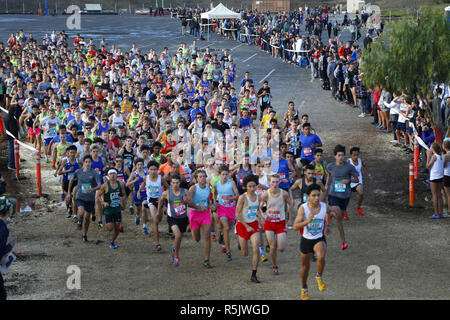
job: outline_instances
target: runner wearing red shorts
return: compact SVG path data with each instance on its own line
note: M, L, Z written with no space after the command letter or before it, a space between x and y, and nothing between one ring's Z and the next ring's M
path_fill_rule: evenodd
M287 210L292 215L293 205L292 201L287 192L279 188L280 178L279 174L275 174L270 177L270 188L264 192L259 205L260 212L262 212L262 207L267 203L267 208L266 213L262 213L262 216L265 222L263 227L266 233L266 235L270 248L270 254L273 267L272 274L275 275L280 275L276 261L277 250L283 253L286 243L286 223L285 218Z
M205 241L204 252L205 259L203 265L207 268L213 268L210 264L211 234L211 216L209 208L214 210L215 206L210 203L210 189L206 184L206 171L198 169L194 174L194 177L197 182L195 185L191 186L187 195L187 202L191 210L189 215L190 227L194 241L199 242L201 239L201 233L203 233Z
M239 193L235 183L229 176L229 170L226 165L222 165L219 169L220 179L214 186L214 201L218 200L217 209L217 214L219 221L219 228L223 230L225 250L227 257L227 262L232 260L230 249L230 239L229 232L232 227L235 220L236 208L236 202L239 197Z
M259 258L260 237L258 215L259 198L255 191L258 184L258 176L253 175L249 175L244 178L243 184L247 191L239 197L236 209L236 216L238 220L236 227L239 238L240 245L243 256L248 256L248 240L251 240L253 252L252 265L252 275L250 280L256 283L260 283L256 276Z

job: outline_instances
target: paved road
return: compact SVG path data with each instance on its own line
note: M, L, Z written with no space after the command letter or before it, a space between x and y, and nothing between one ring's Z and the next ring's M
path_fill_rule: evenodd
M238 64L238 80L248 69L257 89L262 79L267 79L272 90L277 113L284 114L288 101L293 100L302 113L309 114L311 123L323 141L327 160L332 160L332 150L336 143L343 143L348 149L352 146L360 146L363 158L373 173L374 181L366 181L365 217L354 214L354 197L349 208L350 220L344 224L350 249L341 252L336 224L328 239L327 264L324 277L327 283L327 291L319 293L311 276L310 285L311 299L449 299L449 220L430 221L426 218L431 212L428 204L423 201L425 187L419 184L417 202L426 209L407 209L407 191L408 157L390 145L391 136L379 133L370 123L370 118L358 119L359 111L329 99L329 92L320 89L320 81L311 81L309 72L271 57L254 46L243 45L213 35L209 42L199 42L200 48L209 45L217 49L234 48L233 55ZM182 245L185 256L179 269L170 268L168 259L168 239L163 240L165 244L164 254L154 254L150 243L133 224L131 217L125 217L126 232L119 237L121 247L117 253L107 248L104 242L99 245L92 244L85 248L73 227L62 218L63 213L60 209L52 213L46 213L31 221L14 224L13 234L19 238L18 247L24 258L15 265L15 273L7 275L6 282L15 287L12 298L101 299L127 298L206 299L298 299L300 285L299 274L299 235L289 231L287 251L279 255L280 277L276 279L271 275L268 263L260 267L259 276L263 282L256 291L248 281L250 266L250 259L238 256L235 238L232 243L233 261L227 264L217 245L213 246L212 260L216 268L210 271L201 270L198 258L202 249L187 236ZM103 36L111 43L119 44L126 49L133 42L146 51L153 47L158 51L167 45L173 50L180 40L191 44L193 37L180 37L179 21L165 17L106 16L102 17L83 16L81 34L98 40ZM6 42L9 33L21 28L37 37L53 30L65 29L65 17L0 16L0 38ZM66 267L70 264L79 264L83 271L83 290L73 292L65 289ZM367 289L368 266L379 265L381 272L381 290ZM106 240L106 234L92 231L91 240ZM51 196L58 199L56 191ZM69 31L73 35L79 31Z

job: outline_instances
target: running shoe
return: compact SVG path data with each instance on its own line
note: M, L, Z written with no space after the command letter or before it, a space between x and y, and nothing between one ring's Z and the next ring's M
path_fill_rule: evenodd
M383 132L387 134L392 133L392 130L386 130Z
M261 282L257 279L256 275L254 276L252 275L250 280L255 283L259 283Z
M223 246L222 245L221 252L225 254L226 252L226 248L227 247Z
M431 216L429 216L429 219L440 219L441 217L442 216L438 214L434 214Z
M440 214L441 218L445 218L449 217L449 213L447 212L442 213L444 214Z
M261 261L264 262L268 261L268 259L263 253L260 257Z
M110 244L110 248L112 249L116 249L119 247L117 246L112 242Z
M148 235L149 234L148 231L147 227L143 227L143 231L144 235Z
M316 277L315 277L320 291L324 291L326 288L325 282L323 280L321 276L316 275Z
M95 222L96 218L95 214L91 214L91 221Z
M268 254L270 251L270 246L268 245L266 245L265 249Z
M348 244L344 241L341 247L342 250L344 250L348 248Z
M156 244L156 249L158 252L161 251L161 245L160 244Z
M227 256L227 261L232 261L232 256L230 252L226 254Z
M210 260L206 260L203 262L203 266L208 269L209 269L213 268L209 261Z
M68 208L67 211L67 218L71 218L72 216L72 212L71 208Z
M138 226L140 223L140 217L139 216L135 216L135 224Z
M274 266L276 267L273 267L272 272L273 275L279 275L279 271L278 266Z
M99 222L98 225L98 230L101 230L104 226L102 222Z
M359 208L355 210L357 211L359 215L364 216L364 213L361 208Z
M119 229L119 231L122 232L124 232L123 226L120 222Z
M315 252L313 252L312 257L312 261L315 262L317 261L317 257Z
M215 235L212 235L211 237L211 241L214 242L218 241L217 240Z
M348 214L347 211L344 211L344 220L349 220Z
M85 243L89 242L88 241L87 236L82 235L84 236L82 236L82 241Z
M173 266L178 267L179 265L179 261L180 261L178 257L175 257L173 260Z
M301 291L301 300L307 300L309 299L309 295L308 290L307 288L302 288Z

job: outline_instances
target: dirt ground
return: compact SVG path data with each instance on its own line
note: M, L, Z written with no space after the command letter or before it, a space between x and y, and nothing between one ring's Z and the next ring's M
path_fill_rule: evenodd
M35 171L33 158L25 152L21 154L26 161L21 163L21 173L28 179L16 182L11 171L2 170L9 183L8 194L18 199L23 208L28 204L34 209L30 212L16 213L9 224L10 237L17 238L18 259L4 277L9 299L173 299L178 300L299 299L300 285L299 233L288 230L286 251L278 255L280 276L272 276L270 262L260 263L258 273L261 284L250 283L251 257L242 257L237 248L237 237L232 235L231 246L234 261L227 262L217 243L212 244L211 264L215 267L207 271L202 265L203 244L194 242L190 234L186 234L182 241L179 268L172 267L170 257L170 241L165 217L160 227L162 252L155 252L152 234L144 237L141 227L134 226L134 218L126 211L123 215L124 232L120 234L117 243L120 249L112 250L108 247L110 234L105 230L98 231L95 225L91 225L88 235L89 243L84 245L75 224L66 218L65 207L60 198L60 186L48 164L43 164L43 191L49 197L36 199L32 197L36 189L34 177ZM278 114L283 114L289 100L294 99L301 112L309 113L311 123L324 143L325 159L332 162L332 150L337 143L345 144L348 152L351 146L360 146L364 160L373 174L373 181L364 176L366 198L362 207L366 214L363 218L355 213L355 195L353 195L348 209L350 220L344 223L349 248L341 252L336 223L332 223L332 234L327 238L328 246L324 278L328 290L319 293L314 280L315 264L312 264L309 281L311 299L347 299L449 299L450 260L448 256L450 219L431 221L427 217L432 214L431 195L422 181L416 181L416 208L408 208L408 168L409 156L391 145L392 136L381 133L371 124L372 118L358 119L359 111L329 99L329 91L321 90L319 81L310 82L310 72L283 63L252 47L244 45L233 51L239 68L239 80L246 68L258 83L272 68L277 70L268 78ZM67 289L67 268L74 265L81 269L81 290ZM381 290L371 290L367 288L368 266L379 266L381 273ZM218 48L235 47L238 43L213 36L210 43ZM178 22L164 20L170 30L178 29ZM255 53L259 54L249 62L242 62ZM147 50L154 42L150 38Z

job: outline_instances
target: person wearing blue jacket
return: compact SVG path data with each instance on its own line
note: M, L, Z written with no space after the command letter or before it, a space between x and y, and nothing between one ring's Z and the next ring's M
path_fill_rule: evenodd
M9 231L6 225L5 221L10 211L11 205L9 201L6 197L2 196L0 199L0 262L4 256L8 254L11 251L15 244L15 239L11 240L11 242L7 243L9 235ZM0 300L7 300L7 295L5 287L3 277L0 271Z

